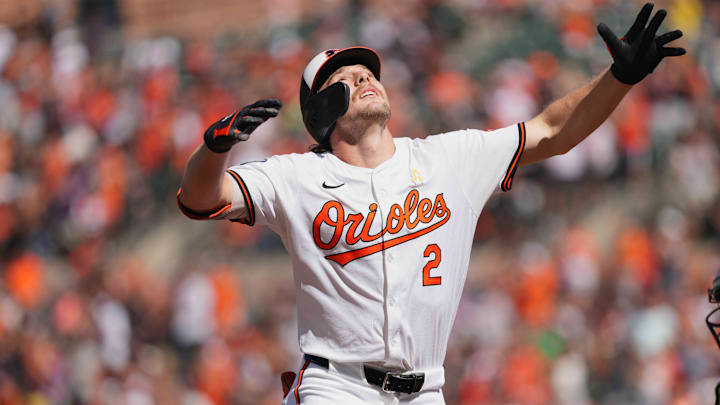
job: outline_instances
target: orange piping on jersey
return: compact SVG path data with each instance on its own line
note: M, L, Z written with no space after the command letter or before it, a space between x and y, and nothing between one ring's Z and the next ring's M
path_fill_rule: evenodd
M229 173L236 182L241 190L248 212L248 221L246 225L253 226L255 222L255 213L253 201L245 184L241 177L237 173L229 169L225 172Z
M512 185L513 178L517 168L518 163L521 157L524 150L525 143L526 137L525 126L524 122L520 122L522 123L518 123L519 139L518 147L516 151L511 164L508 168L506 175L502 183L501 187L502 191L506 192L511 189Z
M308 366L310 364L310 360L306 360L305 363L301 369L298 376L298 380L294 393L296 400L296 405L300 405L300 399L299 395L298 390L302 381L302 378L305 370Z
M180 201L179 197L183 189L179 188L176 198L177 203L179 208L183 214L192 219L201 220L206 220L213 219L229 210L232 206L229 204L213 212L209 213L202 213L194 211L184 206Z

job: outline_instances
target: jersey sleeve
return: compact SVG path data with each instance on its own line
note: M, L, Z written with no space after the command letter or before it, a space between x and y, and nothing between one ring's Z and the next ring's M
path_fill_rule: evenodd
M287 190L283 173L285 164L276 156L259 162L250 162L230 167L225 173L232 181L237 186L233 188L233 195L231 203L212 212L199 212L193 211L181 204L178 198L178 204L182 212L187 216L193 219L206 220L228 220L252 226L258 223L268 225L272 228L277 224L281 208L279 202L281 198L286 202L294 197ZM182 190L178 190L178 197L181 195Z
M240 213L236 212L232 212L232 208L233 204L228 204L213 211L201 212L195 211L183 205L180 200L180 196L182 193L182 188L180 188L177 193L176 202L181 212L189 218L199 220L208 220L212 219L214 220L225 219L232 215L239 215ZM236 211L238 211L240 207L236 207Z
M269 226L274 229L282 215L282 206L291 206L294 196L289 184L285 180L289 178L286 174L288 162L283 161L280 157L275 156L263 161L247 163L230 167L226 172L233 180L237 187L233 200L232 207L228 210L233 213L226 218L252 226L257 223ZM241 207L235 211L234 207Z
M475 211L479 213L484 204L490 196L498 187L503 191L509 191L513 183L513 178L525 146L525 123L518 124L491 131L485 131L470 129L437 135L446 150L449 163Z

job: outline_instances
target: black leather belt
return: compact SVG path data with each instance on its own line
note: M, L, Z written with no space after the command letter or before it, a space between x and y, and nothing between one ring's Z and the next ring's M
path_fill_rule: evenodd
M409 394L419 392L423 385L425 376L424 373L403 373L390 371L381 369L366 365L364 365L364 372L366 381L371 384L381 387L384 392L401 392ZM327 369L329 361L322 357L306 354L305 353L304 358L309 361Z

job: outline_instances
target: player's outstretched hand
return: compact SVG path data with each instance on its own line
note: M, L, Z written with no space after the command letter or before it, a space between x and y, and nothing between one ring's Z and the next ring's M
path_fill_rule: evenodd
M233 145L238 142L247 140L252 132L260 125L268 119L277 116L283 104L278 99L261 99L252 104L244 107L240 110L223 118L212 125L204 132L204 141L207 147L214 152L219 153L224 153L231 149Z
M664 57L685 55L685 48L673 47L665 47L665 45L683 36L682 31L677 30L656 36L657 31L667 14L666 10L662 9L655 14L648 25L647 23L653 8L653 3L646 3L643 7L629 31L620 40L605 23L600 23L596 28L606 44L614 60L611 70L616 79L625 84L633 85L639 82L646 76L651 73Z

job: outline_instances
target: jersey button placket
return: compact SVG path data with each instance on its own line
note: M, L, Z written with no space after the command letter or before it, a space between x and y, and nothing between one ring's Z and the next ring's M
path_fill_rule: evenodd
M387 320L388 324L386 340L388 346L390 358L403 357L398 347L399 341L400 315L398 306L393 298L389 297L387 294L385 301L385 305L387 313ZM387 179L387 174L374 172L372 176L372 186L378 206L378 215L382 220L382 227L387 226L387 211L392 204L389 198L388 190L382 182ZM388 287L388 292L393 290L392 276L393 268L391 264L393 261L393 254L386 250L381 253L383 256L383 275ZM385 234L381 237L383 241L387 240L390 235Z
M400 334L402 326L402 321L403 317L402 310L402 303L395 298L395 292L397 289L397 281L392 281L400 272L396 265L390 264L392 255L387 258L386 269L388 276L388 289L386 299L386 306L388 321L389 355L391 359L404 359L404 354L400 342Z

